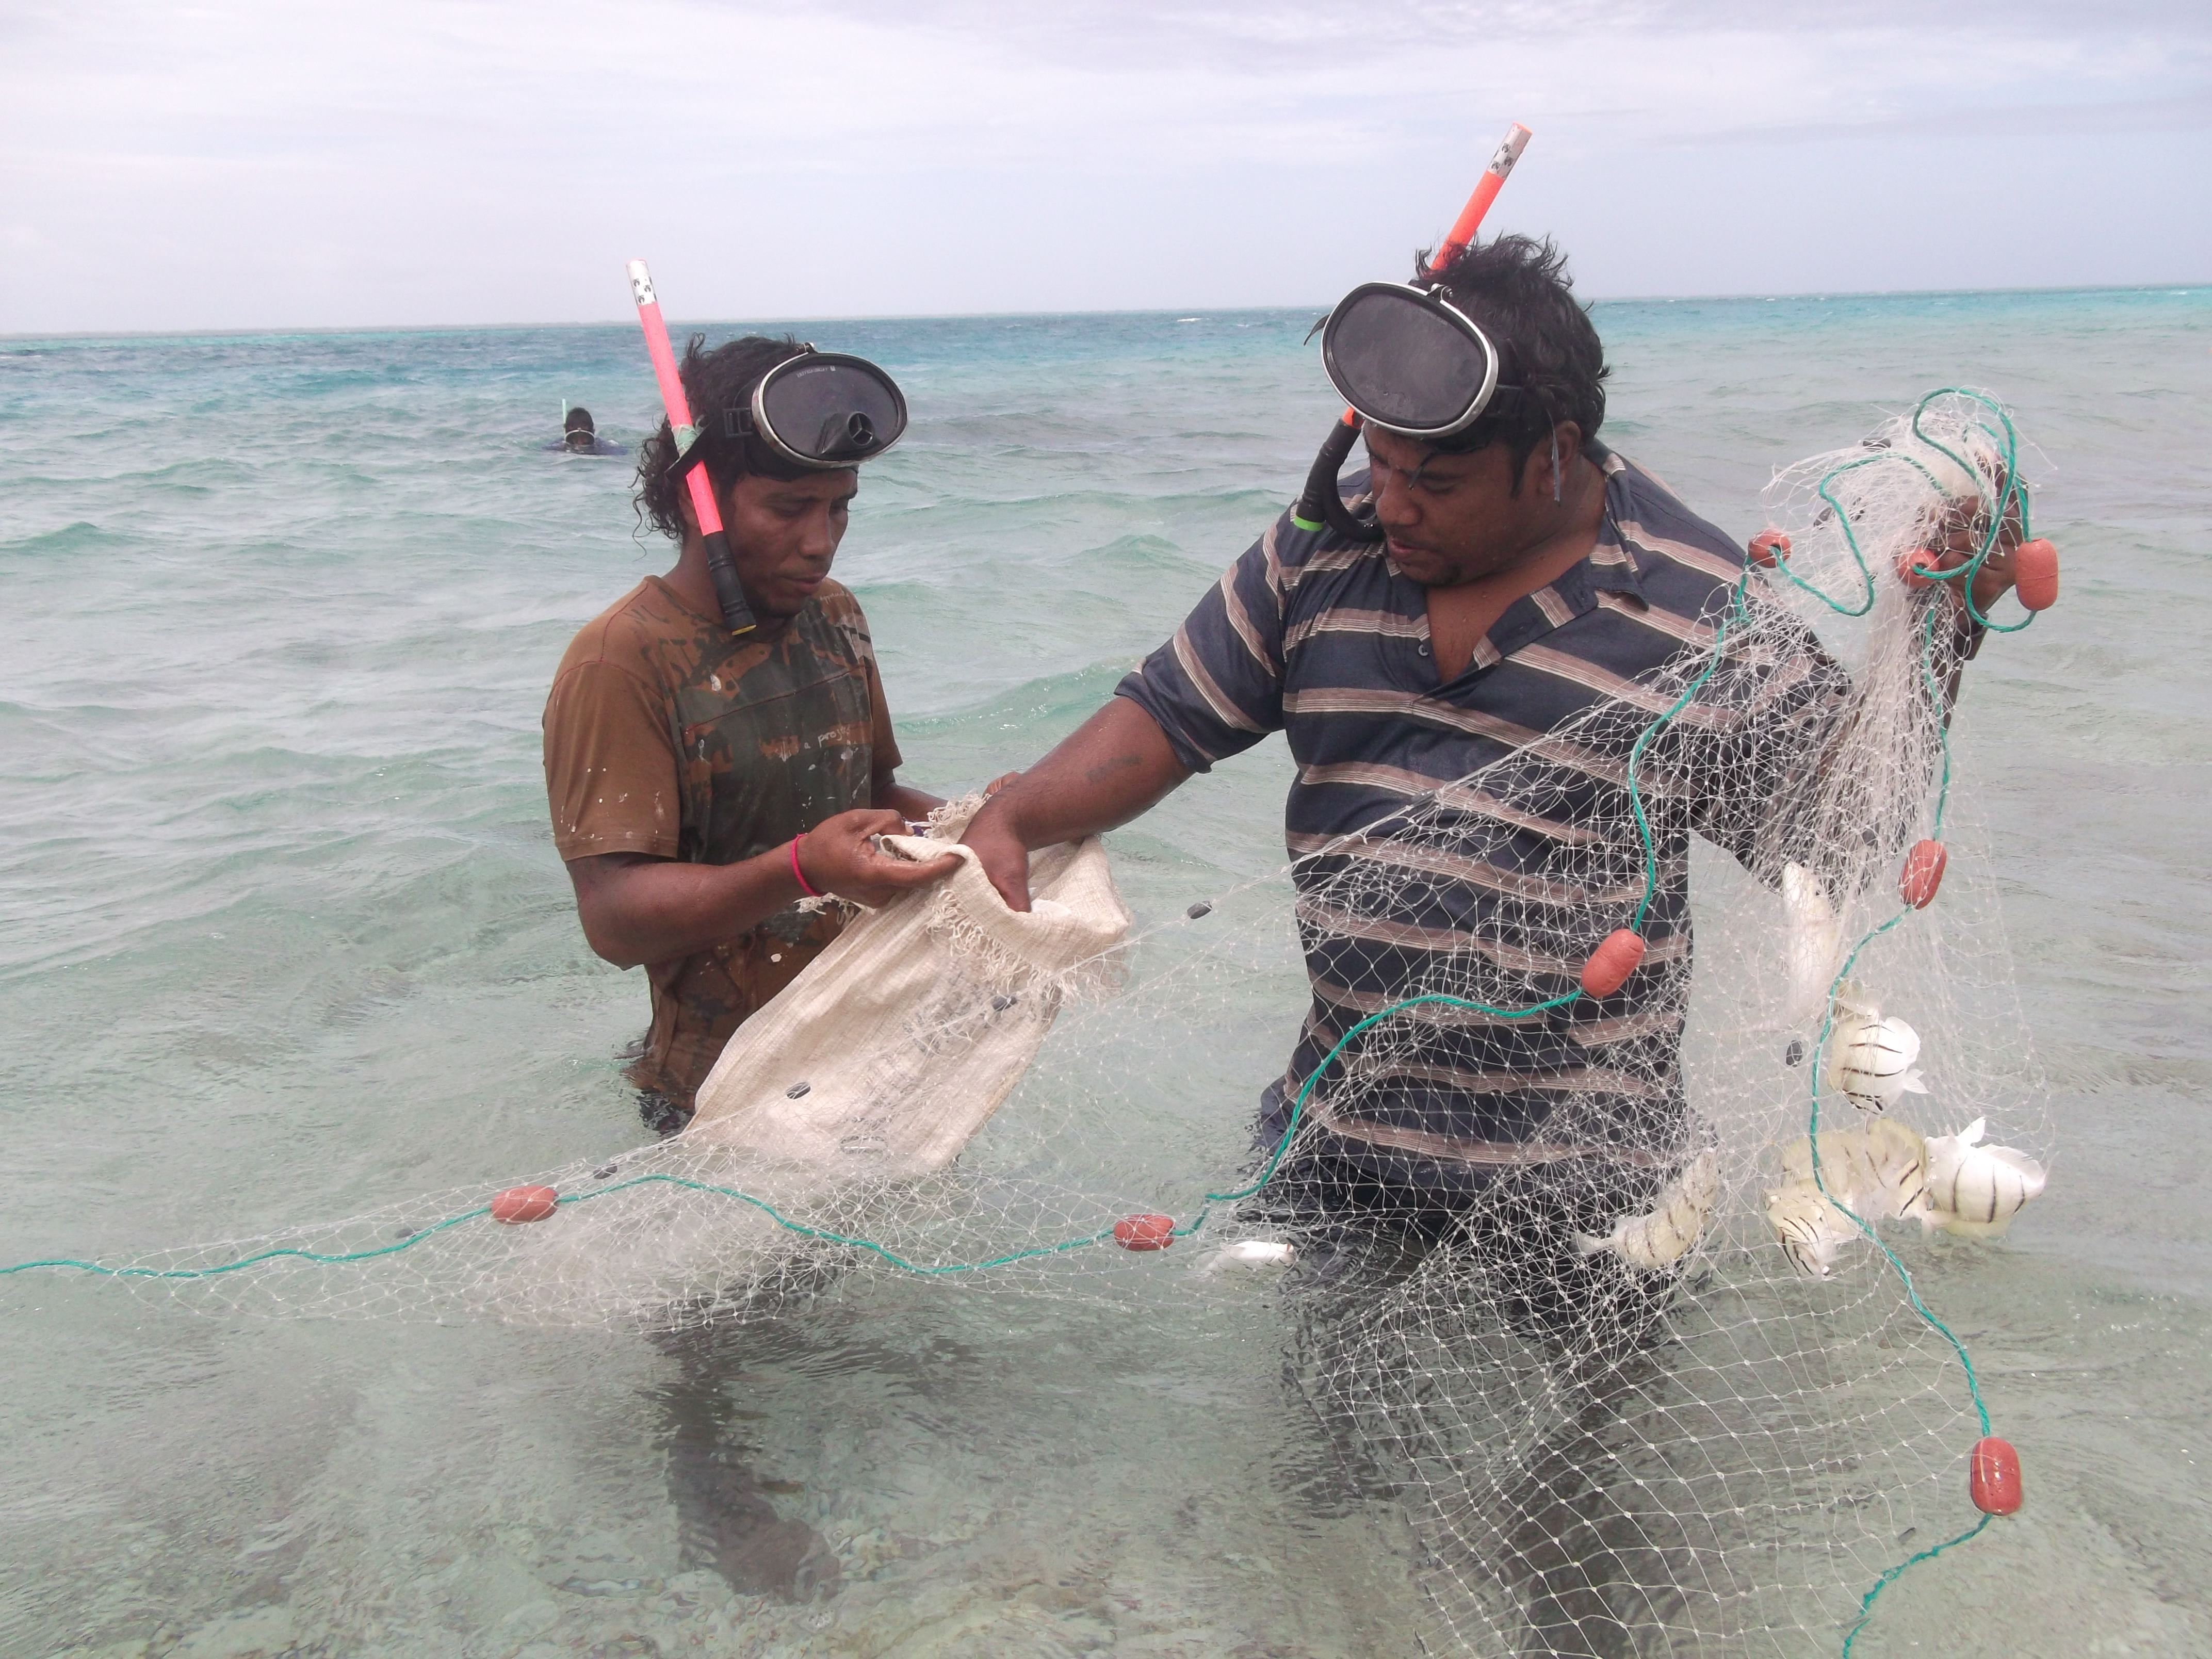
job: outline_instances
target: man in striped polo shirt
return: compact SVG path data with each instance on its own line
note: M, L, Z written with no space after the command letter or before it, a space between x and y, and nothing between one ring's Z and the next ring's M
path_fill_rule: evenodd
M1500 398L1465 431L1431 442L1367 424L1369 473L1346 486L1384 534L1369 542L1280 518L1085 725L977 815L966 837L1011 906L1027 908L1026 851L1126 823L1212 763L1284 729L1298 769L1285 810L1314 1004L1287 1071L1263 1103L1262 1139L1279 1136L1296 1091L1358 1019L1424 991L1466 988L1438 964L1474 943L1495 961L1518 957L1527 984L1571 983L1581 957L1504 898L1559 845L1585 840L1591 888L1640 893L1643 853L1587 827L1625 822L1626 744L1656 712L1649 678L1690 645L1709 643L1743 571L1745 553L1651 477L1595 441L1604 411L1602 347L1551 245L1510 236L1459 255L1437 289L1496 343ZM1507 1022L1429 1010L1419 1034L1339 1091L1350 1056L1322 1078L1305 1110L1316 1127L1298 1172L1327 1195L1440 1221L1495 1182L1547 1165L1609 1165L1625 1179L1594 1182L1570 1221L1602 1231L1620 1200L1647 1193L1688 1152L1678 1054L1688 978L1687 839L1696 832L1752 862L1753 836L1824 741L1850 682L1806 630L1707 686L1663 765L1698 769L1654 805L1659 884L1643 921L1644 963L1613 996L1572 1000L1543 1018ZM1486 820L1481 860L1441 858L1393 839L1392 817L1417 811ZM1635 713L1610 752L1553 767L1540 740L1608 701ZM1348 860L1405 868L1429 855L1435 879L1376 883L1383 908L1340 906ZM1455 782L1515 755L1513 770L1553 773L1511 804ZM2009 545L1977 576L1976 599L1984 611L2010 586Z

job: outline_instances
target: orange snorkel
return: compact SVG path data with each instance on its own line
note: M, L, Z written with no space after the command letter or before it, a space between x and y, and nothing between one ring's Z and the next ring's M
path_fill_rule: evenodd
M1352 540L1373 541L1376 532L1352 518L1337 489L1337 477L1364 423L1357 411L1348 406L1321 448L1291 516L1295 528L1312 532L1331 527ZM1481 223L1533 133L1517 121L1510 125L1448 234L1425 265L1425 279L1432 280L1472 243Z
M1515 122L1509 129L1446 238L1426 264L1429 274L1440 273L1472 243L1485 216L1531 137L1531 129Z

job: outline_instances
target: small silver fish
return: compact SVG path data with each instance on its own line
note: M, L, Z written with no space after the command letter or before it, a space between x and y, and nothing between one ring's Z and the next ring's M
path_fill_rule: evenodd
M1822 1196L1814 1185L1792 1182L1768 1194L1766 1216L1784 1253L1797 1271L1810 1277L1826 1278L1832 1268L1840 1246L1861 1236L1848 1217Z
M1818 1012L1824 1005L1841 956L1839 923L1827 894L1818 878L1801 865L1791 861L1784 866L1780 884L1787 925L1787 1002L1784 1018L1793 1024Z
M1861 1001L1850 987L1838 994L1826 1055L1828 1079L1864 1113L1881 1113L1903 1093L1928 1093L1926 1085L1913 1065L1921 1050L1921 1038L1901 1018L1883 1018L1876 1006Z
M1980 1146L1987 1120L1980 1117L1956 1134L1929 1139L1928 1145L1928 1212L1922 1216L1923 1227L1971 1237L2002 1237L2020 1209L2045 1189L2048 1174L2038 1161L2013 1148Z
M1719 1165L1717 1152L1708 1148L1692 1161L1661 1191L1650 1212L1619 1219L1603 1238L1578 1233L1574 1239L1577 1254L1586 1256L1610 1249L1632 1266L1647 1271L1664 1270L1688 1252L1700 1237L1710 1217L1719 1190Z
M1297 1247L1288 1242L1253 1238L1235 1241L1205 1259L1200 1273L1209 1275L1231 1267L1265 1268L1288 1267L1297 1260Z
M1920 1216L1927 1210L1929 1144L1908 1125L1880 1116L1856 1127L1820 1132L1820 1180L1830 1196L1870 1221ZM1808 1138L1801 1136L1781 1147L1784 1183L1813 1187L1812 1147Z
M1783 1184L1768 1195L1767 1217L1783 1249L1798 1271L1814 1277L1827 1277L1842 1246L1863 1236L1850 1218L1855 1214L1870 1224L1891 1218L1927 1218L1929 1144L1908 1125L1881 1116L1855 1127L1819 1133L1820 1182L1814 1182L1812 1138L1801 1136L1781 1147Z

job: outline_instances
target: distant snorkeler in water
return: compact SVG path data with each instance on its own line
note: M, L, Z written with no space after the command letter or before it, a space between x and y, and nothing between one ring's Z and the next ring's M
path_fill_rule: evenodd
M617 456L628 453L624 447L603 439L597 434L593 419L587 409L580 406L568 409L564 416L562 437L544 447L547 449L586 455Z

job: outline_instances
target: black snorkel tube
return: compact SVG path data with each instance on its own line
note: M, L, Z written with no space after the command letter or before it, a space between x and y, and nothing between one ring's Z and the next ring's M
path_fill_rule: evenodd
M1338 486L1339 476L1364 423L1358 411L1348 406L1319 450L1291 516L1295 528L1315 532L1326 527L1351 543L1371 543L1382 538L1379 526L1356 518L1344 502ZM1431 283L1474 240L1485 216L1531 137L1531 131L1516 122L1510 125L1450 232L1426 264L1424 281Z
M1310 532L1328 528L1350 542L1366 543L1380 539L1382 532L1376 526L1358 520L1346 505L1337 486L1341 470L1358 437L1364 422L1357 412L1347 408L1321 447L1310 471L1302 494L1291 511L1295 528Z

